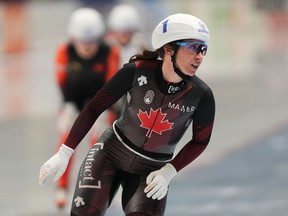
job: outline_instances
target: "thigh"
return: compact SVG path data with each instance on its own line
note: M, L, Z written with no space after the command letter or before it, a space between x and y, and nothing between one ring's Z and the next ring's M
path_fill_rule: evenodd
M104 143L98 142L90 149L87 155L82 164L79 172L72 203L71 215L94 215L92 216L100 215L104 215L112 200L114 195L118 188L121 177L117 170L113 167L109 163L108 159L103 152Z
M160 200L154 200L150 198L147 198L145 192L144 194L144 189L147 185L146 184L146 176L144 176L133 174L127 174L122 184L123 188L122 197L122 204L126 215L128 215L134 212L148 214L146 215L160 216L164 215L165 207L166 207L167 195L162 199Z

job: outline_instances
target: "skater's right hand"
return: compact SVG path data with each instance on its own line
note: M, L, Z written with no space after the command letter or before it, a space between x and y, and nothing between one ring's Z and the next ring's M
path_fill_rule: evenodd
M54 176L53 182L56 182L62 176L66 169L68 165L69 160L72 155L74 151L74 150L70 148L64 144L62 144L62 145L56 154L49 159L49 160L44 163L40 169L39 179L39 183L40 185L44 185L46 177L50 175L55 173L55 178Z

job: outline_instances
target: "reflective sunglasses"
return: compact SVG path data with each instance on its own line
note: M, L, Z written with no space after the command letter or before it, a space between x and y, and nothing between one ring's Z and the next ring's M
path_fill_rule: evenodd
M208 46L203 42L176 42L177 45L185 47L190 53L199 54L201 52L202 55L205 56L207 52Z

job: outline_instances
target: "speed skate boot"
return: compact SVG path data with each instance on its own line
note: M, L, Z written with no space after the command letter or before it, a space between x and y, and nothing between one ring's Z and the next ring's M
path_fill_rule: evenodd
M56 206L60 209L64 208L66 206L67 198L67 189L61 187L57 187L55 193L55 202Z

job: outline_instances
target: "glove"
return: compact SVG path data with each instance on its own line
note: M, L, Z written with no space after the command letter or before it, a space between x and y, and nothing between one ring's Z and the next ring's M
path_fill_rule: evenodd
M47 161L44 164L40 169L39 179L39 183L40 185L44 185L46 177L54 173L56 173L54 178L53 181L54 182L58 181L65 171L68 165L69 160L72 155L74 151L74 150L70 148L63 144L62 144L60 148L57 153L53 156Z
M147 186L144 190L144 192L148 194L146 195L148 198L152 197L152 199L156 199L160 200L166 196L168 190L168 186L170 182L170 181L177 173L177 172L173 165L169 163L168 163L159 170L152 172L147 176L146 181Z

